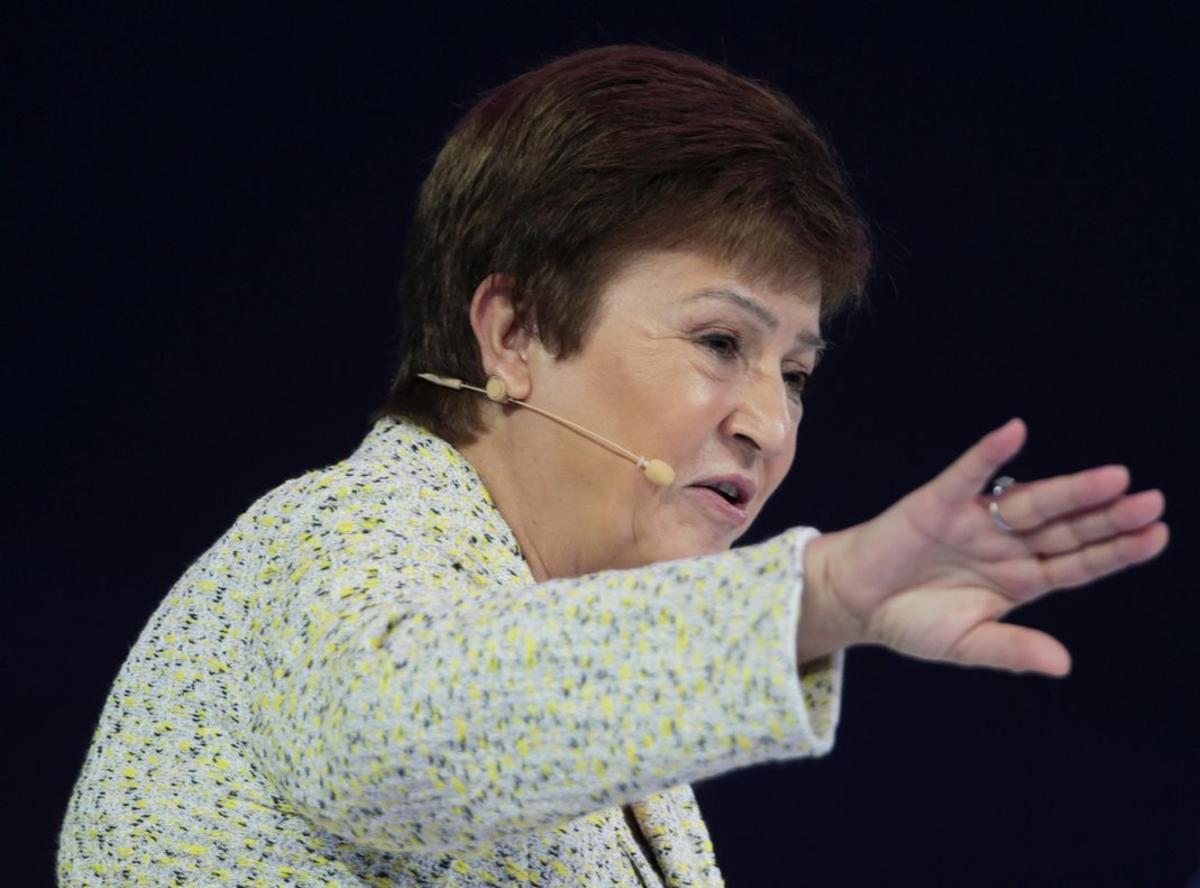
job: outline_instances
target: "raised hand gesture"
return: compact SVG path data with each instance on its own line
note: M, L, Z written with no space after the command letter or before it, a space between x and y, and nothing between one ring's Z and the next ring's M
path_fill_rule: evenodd
M801 661L853 644L877 643L913 657L1063 676L1070 670L1070 654L1058 640L1039 630L997 622L1012 609L1057 589L1079 586L1159 555L1168 543L1168 527L1160 520L1166 501L1157 489L1128 495L1129 473L1124 466L1112 465L1013 486L997 499L998 521L989 512L990 494L979 493L1000 468L1020 451L1027 435L1024 423L1016 418L982 438L939 475L868 522L811 540L805 551L806 588L797 646Z

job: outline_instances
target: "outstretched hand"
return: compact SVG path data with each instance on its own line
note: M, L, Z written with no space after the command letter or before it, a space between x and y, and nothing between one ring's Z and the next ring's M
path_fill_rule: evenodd
M1168 543L1168 527L1160 520L1166 501L1157 489L1128 495L1128 469L1117 464L1015 485L1000 497L1000 515L1015 532L1002 531L987 512L990 496L979 492L1023 446L1027 428L1016 418L982 438L939 475L866 523L813 539L805 549L805 597L797 644L801 661L853 644L874 643L914 657L1012 670L1064 675L1070 670L1070 654L1058 640L1039 630L998 622L1008 611L1056 589L1076 587L1159 555Z

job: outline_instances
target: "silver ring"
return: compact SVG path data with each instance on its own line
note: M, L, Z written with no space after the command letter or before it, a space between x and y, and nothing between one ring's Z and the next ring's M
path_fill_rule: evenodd
M1009 534L1016 533L1017 529L1009 524L999 512L999 501L1002 494L1016 483L1012 477L1006 476L1000 476L993 483L990 502L988 504L988 510L993 523L1002 531Z

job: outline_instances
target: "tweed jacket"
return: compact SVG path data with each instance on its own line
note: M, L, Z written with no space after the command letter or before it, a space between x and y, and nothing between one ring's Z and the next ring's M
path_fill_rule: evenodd
M817 531L797 528L765 543L698 558L536 584L513 535L472 467L453 447L410 421L381 419L349 459L284 483L261 498L182 576L150 619L115 680L68 807L59 842L60 885L364 886L369 885L720 885L722 876L689 783L754 763L823 753L830 748L838 710L841 655L797 666L794 639L801 601L803 546Z

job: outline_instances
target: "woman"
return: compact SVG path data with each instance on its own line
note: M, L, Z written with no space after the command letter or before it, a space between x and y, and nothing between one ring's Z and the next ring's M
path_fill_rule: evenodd
M58 864L62 884L720 884L720 873L688 783L754 763L827 752L837 718L842 651L853 644L880 643L911 656L1059 675L1069 671L1067 650L1043 632L996 622L1015 605L1156 556L1167 543L1161 493L1126 494L1128 473L1118 465L1020 485L990 499L978 492L1023 443L1024 425L1014 420L981 439L941 474L869 522L832 534L799 527L763 544L730 550L791 466L805 385L821 356L821 322L855 303L867 267L865 230L826 144L789 101L767 88L680 53L612 46L568 56L501 87L470 111L448 140L423 188L409 244L404 290L406 347L391 395L361 447L345 461L287 482L260 499L180 580L154 615L118 676L66 815Z

